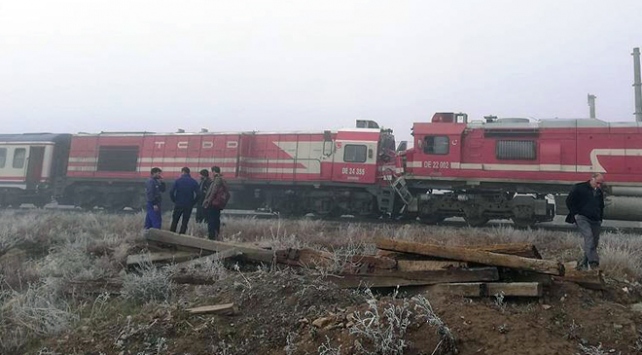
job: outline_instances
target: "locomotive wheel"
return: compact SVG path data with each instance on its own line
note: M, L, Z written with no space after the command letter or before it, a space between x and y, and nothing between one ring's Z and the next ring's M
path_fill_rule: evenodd
M486 224L489 220L488 218L481 216L478 216L474 217L464 217L464 219L469 226L474 227L480 227Z
M486 224L490 219L482 215L483 211L482 207L474 203L464 206L464 219L470 227L480 227Z
M523 218L517 218L513 217L511 219L515 227L518 228L523 229L532 228L535 226L536 222L535 220Z

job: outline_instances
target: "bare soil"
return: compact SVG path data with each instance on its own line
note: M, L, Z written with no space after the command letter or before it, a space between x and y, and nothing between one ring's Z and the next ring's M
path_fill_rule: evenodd
M172 354L317 354L321 345L325 343L345 354L356 353L355 340L374 350L374 345L349 333L348 326L353 312L368 310L364 295L360 291L339 289L325 278L286 268L281 270L236 273L214 285L200 286L182 285L177 291L180 296L178 302L168 305L146 305L129 316L116 310L110 317L82 322L71 332L41 344L58 353L111 354L165 353ZM601 348L606 353L636 354L636 341L639 347L642 315L631 311L631 304L642 301L642 289L636 285L612 282L605 291L588 290L571 283L557 282L547 288L542 299L468 299L460 297L428 297L436 313L455 335L458 354L582 354L579 346ZM408 344L404 354L431 354L438 346L440 339L436 328L413 317L405 338ZM223 303L234 302L239 306L239 313L233 316L211 315L192 316L185 311L186 307ZM405 295L402 291L394 300L387 291L379 294L381 307L391 302L401 304ZM326 317L321 328L311 323ZM452 353L440 345L436 353Z

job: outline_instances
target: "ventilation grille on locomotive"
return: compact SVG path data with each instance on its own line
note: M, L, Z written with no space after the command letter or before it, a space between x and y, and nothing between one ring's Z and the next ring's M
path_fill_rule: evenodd
M537 156L536 153L536 145L534 141L514 140L506 140L502 141L496 141L496 155L497 159L504 160L535 160Z

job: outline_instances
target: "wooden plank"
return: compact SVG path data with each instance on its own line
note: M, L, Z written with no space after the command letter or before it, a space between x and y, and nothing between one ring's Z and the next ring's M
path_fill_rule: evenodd
M503 293L504 296L517 297L541 297L543 292L541 284L536 282L514 282L510 283L502 282L496 282L491 283L486 283L487 296L492 296Z
M467 297L492 297L503 292L504 296L509 297L542 297L542 285L535 282L512 283L498 282L473 282L471 283L446 283L421 287L416 291L423 292L434 294Z
M481 250L500 254L504 254L520 256L530 258L542 259L541 255L535 246L529 243L507 243L503 244L495 244L473 245L460 246L469 249ZM415 260L417 256L413 257L412 255L386 250L378 250L377 255L397 259L405 259L407 258ZM425 259L426 257L420 258Z
M501 254L513 255L527 258L542 259L541 255L537 249L533 244L527 243L509 243L505 244L477 245L464 246L469 249L479 250Z
M196 307L187 309L188 312L193 315L210 314L217 314L232 315L238 313L238 307L233 303L226 303L228 304L223 304L204 306Z
M236 249L243 254L243 259L259 262L272 263L274 260L274 252L264 249L245 246L240 246L236 244L228 243L190 236L185 235L181 235L167 231L155 229L149 229L145 236L146 239L155 242L181 246L207 251L220 252L230 249Z
M438 270L445 269L453 267L458 268L467 268L469 264L465 262L451 261L423 260L416 260L398 259L397 262L397 270L402 271L425 271Z
M211 263L215 261L228 259L229 258L241 256L243 255L241 252L234 248L235 249L230 249L202 257L179 263L175 265L182 268L188 267L192 265L197 265L203 263Z
M355 275L355 274L332 275L328 276L328 280L334 282L340 287L345 288L368 287L390 287L416 285L429 285L443 283L474 282L477 281L494 281L498 280L498 270L494 267L483 267L485 268L439 270L415 272L394 272Z
M533 271L546 274L559 275L564 275L564 265L557 262L547 260L533 259L510 255L500 254L458 247L445 246L403 241L385 239L381 239L376 242L379 249L397 251L444 258L452 260L471 262L485 265L500 266Z
M545 274L536 273L528 271L512 269L504 268L500 268L500 279L504 282L536 282L541 284L544 286L549 286L552 284L554 276ZM565 268L565 272L569 272L568 268Z
M605 289L605 282L603 277L603 273L599 269L585 270L580 271L575 269L576 262L568 262L570 263L565 263L566 271L565 275L562 277L554 277L555 281L571 282L576 283L581 286L585 288L592 289L601 290Z
M183 262L200 256L198 253L190 252L179 251L177 252L160 252L148 253L140 254L128 255L127 260L127 266L134 266L143 263L162 263Z
M486 294L485 285L487 284L480 282L475 282L473 283L447 283L425 286L420 289L420 292L438 295L442 295L466 297L482 297Z
M324 268L333 267L344 267L343 272L350 273L361 273L374 272L378 270L393 270L396 266L396 261L390 258L366 255L355 255L346 257L336 256L333 253L306 248L300 249L290 249L284 250L279 250L275 252L277 262L293 266L306 267L320 267Z

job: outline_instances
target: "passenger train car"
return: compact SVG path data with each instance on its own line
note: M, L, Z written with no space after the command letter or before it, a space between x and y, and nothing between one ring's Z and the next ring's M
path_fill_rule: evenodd
M63 181L66 175L67 160L71 138L71 134L6 134L0 135L0 206L18 206L23 203L31 203L37 206L43 206L51 201L54 194L54 187Z

